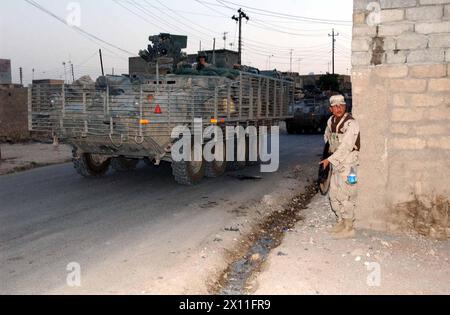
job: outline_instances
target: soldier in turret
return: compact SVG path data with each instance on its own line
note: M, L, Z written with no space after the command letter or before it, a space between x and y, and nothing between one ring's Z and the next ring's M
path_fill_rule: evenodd
M207 62L208 58L207 54L204 52L200 52L198 56L198 58L196 68L197 71L201 71L207 68L211 67L211 65Z

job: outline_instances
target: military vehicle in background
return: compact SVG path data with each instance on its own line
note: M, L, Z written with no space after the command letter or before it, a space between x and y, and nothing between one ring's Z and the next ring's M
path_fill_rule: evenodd
M211 177L222 176L228 167L233 169L242 168L251 161L180 161L172 161L172 148L176 140L171 137L175 127L188 127L193 135L194 121L200 118L204 128L215 125L223 129L228 126L278 126L280 122L290 118L288 109L294 101L294 89L291 81L233 69L207 67L199 71L186 61L186 54L181 51L187 47L187 37L161 34L149 38L151 44L138 54L148 63L149 73L145 75L125 76L101 76L96 81L80 80L73 84L56 86L42 85L31 85L29 91L29 130L51 132L63 141L73 146L73 164L78 173L86 177L98 177L106 174L111 167L118 171L133 170L141 159L159 165L162 161L171 163L174 177L178 183L189 185L199 182L204 176Z
M286 120L286 126L289 134L304 133L323 133L326 128L327 122L330 116L329 105L329 99L324 96L319 96L321 97L306 98L296 101L291 109L292 118Z

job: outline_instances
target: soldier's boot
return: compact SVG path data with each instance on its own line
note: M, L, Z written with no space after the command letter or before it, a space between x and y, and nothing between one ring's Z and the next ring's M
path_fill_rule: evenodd
M340 220L338 223L331 228L329 229L328 230L329 233L336 233L340 232L345 229L345 224L343 220Z
M354 238L355 236L355 231L353 225L353 220L344 219L344 229L341 231L334 234L333 237L336 239L345 239Z

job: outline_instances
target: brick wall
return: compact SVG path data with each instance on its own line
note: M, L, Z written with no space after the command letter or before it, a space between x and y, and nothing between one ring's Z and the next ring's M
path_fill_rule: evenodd
M0 141L10 140L11 141L17 141L26 140L29 138L28 123L28 88L6 88L4 89L0 89Z
M363 227L379 229L414 229L423 234L439 238L450 237L449 199L450 191L450 0L382 0L378 1L354 0L354 21L352 49L354 112L361 124L363 147L361 154L360 182L361 182L358 211L358 224Z

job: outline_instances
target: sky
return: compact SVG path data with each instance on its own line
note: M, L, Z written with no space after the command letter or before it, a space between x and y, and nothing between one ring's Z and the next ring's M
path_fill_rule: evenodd
M332 41L329 35L333 29L340 35L336 37L336 73L346 74L350 72L352 0L153 0L81 0L77 1L55 0L27 0L54 14L49 15L24 0L0 0L0 58L12 59L13 82L19 82L19 67L23 68L24 83L28 84L33 79L71 79L70 68L73 64L76 79L86 74L95 78L101 73L98 50L102 48L105 73L128 73L128 57L136 55L149 44L148 37L162 32L188 36L188 53L196 53L200 48L208 50L213 48L213 38L216 38L216 48L238 49L238 24L231 18L241 6L251 20L243 23L243 64L263 69L291 70L291 49L292 53L292 71L303 74L314 73L325 73L330 70ZM79 25L78 29L70 25Z

